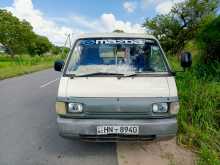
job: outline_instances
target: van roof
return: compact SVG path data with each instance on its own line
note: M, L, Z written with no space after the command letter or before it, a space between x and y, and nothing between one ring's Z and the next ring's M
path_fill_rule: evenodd
M77 39L90 38L113 38L111 37L116 38L141 38L156 39L154 36L143 33L87 33L79 35L75 38Z

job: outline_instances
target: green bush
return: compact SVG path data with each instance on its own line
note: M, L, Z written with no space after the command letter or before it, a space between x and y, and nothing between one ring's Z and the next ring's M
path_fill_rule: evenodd
M196 65L195 66L193 70L195 76L199 79L201 79L205 81L215 81L220 82L220 62L216 61L212 61L211 63L207 64L202 63L202 62Z
M197 163L199 165L219 165L220 163L220 161L219 161L217 153L209 148L208 146L204 144L205 145L202 145L200 153L199 152L200 158Z
M215 63L213 66L200 63L200 61L194 61L193 67L187 71L183 73L177 73L176 80L180 102L180 110L178 116L178 143L183 145L189 147L198 153L199 158L197 164L200 165L216 165L220 164L220 129L219 131L220 125L220 89L219 76L217 72L216 68L220 68L220 63ZM180 70L179 63L175 57L169 57L169 61L176 70Z
M200 32L197 37L197 39L200 43L201 50L202 48L203 50L204 61L205 63L209 63L215 61L216 61L220 62L220 16L219 16L210 23L204 26Z
M208 83L198 79L190 73L185 74L177 77L177 84L179 92L180 102L180 111L178 115L178 120L179 130L178 139L179 143L186 145L190 147L199 151L200 158L199 159L198 164L214 165L220 164L218 157L220 154L220 135L218 119L217 114L217 105L219 102L219 91L215 88L219 87L219 83L217 87L217 85L213 85L212 83Z
M202 80L197 79L196 76L192 75L189 71L188 73L182 74L177 76L176 79L179 92L180 102L181 107L180 112L178 117L179 121L180 131L182 128L180 127L184 127L181 122L186 122L191 125L197 128L205 130L206 129L215 127L216 129L217 123L215 119L216 109L219 100L220 102L218 94L216 87L212 83L208 83Z

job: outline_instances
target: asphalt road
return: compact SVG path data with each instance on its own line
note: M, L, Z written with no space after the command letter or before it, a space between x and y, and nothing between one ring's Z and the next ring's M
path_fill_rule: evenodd
M113 165L117 164L116 143L88 143L63 139L58 134L56 122L56 116L54 110L54 104L57 93L59 74L51 70L47 70L23 76L0 81L0 165L64 165Z

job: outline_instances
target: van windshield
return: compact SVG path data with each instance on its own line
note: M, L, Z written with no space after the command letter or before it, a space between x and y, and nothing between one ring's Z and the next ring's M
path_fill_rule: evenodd
M70 74L77 76L101 74L116 74L127 75L138 74L163 72L167 72L167 67L166 67L162 52L159 46L155 40L147 39L126 39L120 38L100 39L97 38L93 39L81 39L77 41L71 55L67 65L66 72L67 75Z

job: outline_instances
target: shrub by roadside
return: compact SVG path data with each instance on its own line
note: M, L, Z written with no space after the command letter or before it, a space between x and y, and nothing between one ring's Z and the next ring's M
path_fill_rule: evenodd
M177 74L176 79L179 94L180 102L180 111L178 115L178 123L179 127L178 138L178 143L183 145L193 150L198 153L199 158L196 164L203 165L220 165L220 122L219 124L220 117L219 112L220 114L219 102L220 104L220 90L219 75L215 73L217 72L216 68L220 68L220 63L216 63L214 68L208 67L204 64L200 64L196 63L188 72ZM181 69L177 67L178 63L175 57L170 57L170 60L176 70Z

